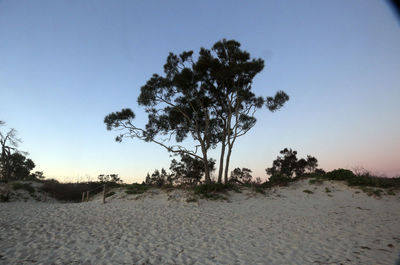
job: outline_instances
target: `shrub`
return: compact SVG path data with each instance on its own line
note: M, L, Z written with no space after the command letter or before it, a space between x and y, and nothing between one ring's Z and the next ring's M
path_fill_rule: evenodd
M20 189L28 191L31 194L35 192L34 186L33 188L32 185L28 183L24 183L16 182L14 183L12 183L12 188L15 190L20 190Z
M134 184L127 185L125 186L127 189L125 192L128 194L141 194L145 192L151 188L149 185L143 184L134 183Z
M277 175L273 175L269 178L268 182L273 185L281 185L285 186L289 184L288 183L292 182L293 180L292 178L282 174L275 174Z
M218 199L227 199L219 194L220 193L225 193L229 190L235 189L233 188L235 187L231 184L211 183L209 184L204 184L196 186L193 189L194 193L204 198L217 200Z
M330 180L350 180L356 177L356 176L351 170L343 169L335 169L325 174L325 177Z

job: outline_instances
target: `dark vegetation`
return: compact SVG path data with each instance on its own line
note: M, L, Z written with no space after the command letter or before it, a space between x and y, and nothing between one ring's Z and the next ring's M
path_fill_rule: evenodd
M93 195L102 192L102 186L99 186L99 182L91 182L69 183L61 183L53 179L52 179L42 181L44 185L41 187L42 191L47 192L51 196L56 199L61 201L80 202L82 198L82 193L87 191L91 191L89 195Z
M256 96L252 91L252 83L255 76L264 69L264 61L259 58L251 58L250 54L240 48L241 44L234 40L223 40L215 43L211 49L201 48L196 61L193 55L193 51L185 51L178 55L170 53L164 66L164 76L154 74L141 88L141 92L137 100L140 106L143 106L148 114L148 121L143 129L134 124L135 113L127 108L111 113L104 118L104 122L108 130L118 130L122 132L115 139L120 142L125 138L137 138L144 141L156 143L174 155L180 155L183 161L188 156L201 165L205 183L210 184L212 168L210 168L209 150L213 149L220 145L221 149L217 182L222 183L223 174L225 184L228 183L229 164L234 144L238 138L246 134L256 123L255 112L264 106L272 112L277 111L289 100L289 96L283 91L279 91L272 97L266 97ZM155 172L155 181L149 176L152 185L162 185L161 172ZM194 149L189 149L181 144L189 137L196 143ZM198 177L190 177L190 180L196 180Z
M0 158L0 182L6 182L16 180L40 180L44 179L43 172L37 171L31 174L31 172L35 167L35 163L30 159L26 157L27 153L22 151L18 150L18 146L22 139L17 138L17 131L14 129L10 129L6 132L0 131L0 145L1 149ZM0 121L0 127L4 126L6 122Z
M128 194L141 194L145 192L151 188L151 186L149 185L143 184L145 183L139 184L135 183L133 184L125 185L127 195Z
M35 192L35 188L29 183L25 183L16 182L12 183L12 188L15 190L23 190L27 191L32 194L33 193Z

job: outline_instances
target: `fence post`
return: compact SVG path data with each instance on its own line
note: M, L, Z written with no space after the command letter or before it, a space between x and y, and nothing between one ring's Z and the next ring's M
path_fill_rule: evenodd
M85 192L83 192L82 195L82 202L86 201L85 200Z
M88 203L89 199L89 195L90 191L87 191L86 195L87 195L86 200Z
M105 203L106 193L106 184L103 184L103 205Z

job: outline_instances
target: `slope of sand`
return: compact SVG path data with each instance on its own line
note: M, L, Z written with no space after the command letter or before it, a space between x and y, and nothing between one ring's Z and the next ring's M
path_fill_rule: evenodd
M187 204L183 190L168 192L157 190L138 196L125 196L123 192L117 192L104 206L97 200L85 203L63 204L28 202L0 203L0 264L394 264L400 252L400 194L393 196L386 195L380 199L374 198L339 183L326 182L321 185L309 185L306 180L284 188L273 189L264 195L245 190L241 193L230 192L229 201L201 201ZM304 193L305 189L312 190L313 194ZM325 192L327 186L332 192Z

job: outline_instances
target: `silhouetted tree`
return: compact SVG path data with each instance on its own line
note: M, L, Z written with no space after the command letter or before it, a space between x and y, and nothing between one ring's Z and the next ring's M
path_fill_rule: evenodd
M21 141L16 135L17 135L16 129L11 129L6 133L0 132L0 143L1 147L0 162L0 180L6 181L14 179L23 180L32 179L33 175L30 175L30 171L35 167L35 165L32 160L25 157L26 152L22 152L17 149L18 145ZM0 126L6 125L4 121L0 121Z
M251 176L252 171L250 169L246 168L242 168L242 169L239 168L235 168L231 173L230 180L232 182L238 182L242 184L246 184L251 183L252 179L252 174Z
M118 174L112 174L104 175L106 174L102 174L98 176L99 181L102 183L114 183L118 184L123 182L122 181L118 176Z
M318 166L318 162L316 158L312 156L308 155L306 159L302 159L298 160L297 155L297 151L290 149L285 148L279 152L283 155L283 157L279 156L274 160L271 168L266 168L266 173L271 176L275 176L280 175L286 178L291 178L295 175L296 176L300 176L306 172L314 172Z
M23 155L20 153L14 152L16 153L11 154L9 159L11 175L10 179L19 180L28 180L32 179L33 175L30 174L30 172L35 166L34 162L30 159L28 159Z
M149 173L147 174L145 184L155 186L160 187L168 183L167 182L168 175L164 168L163 169L162 167L161 172L157 169L150 175Z
M279 109L289 98L283 91L279 91L275 96L264 99L255 95L251 90L253 78L263 69L264 63L262 59L250 59L249 53L241 50L238 42L225 39L214 44L211 50L201 48L197 62L192 59L193 51L188 51L177 55L170 53L164 66L165 76L153 75L142 88L138 100L139 105L144 106L148 116L148 122L144 130L133 124L134 114L129 108L107 115L104 120L108 130L117 129L124 130L115 140L120 141L126 137L133 137L158 144L171 152L202 160L206 184L211 181L208 154L209 149L214 148L221 142L220 168L217 181L221 183L225 156L225 148L228 147L225 165L225 181L227 181L229 164L232 149L236 139L249 131L254 125L256 121L254 114L257 109L265 105L272 111ZM194 150L188 149L181 145L170 145L166 143L174 136L176 142L180 143L190 135L196 143ZM201 155L196 152L201 150Z

